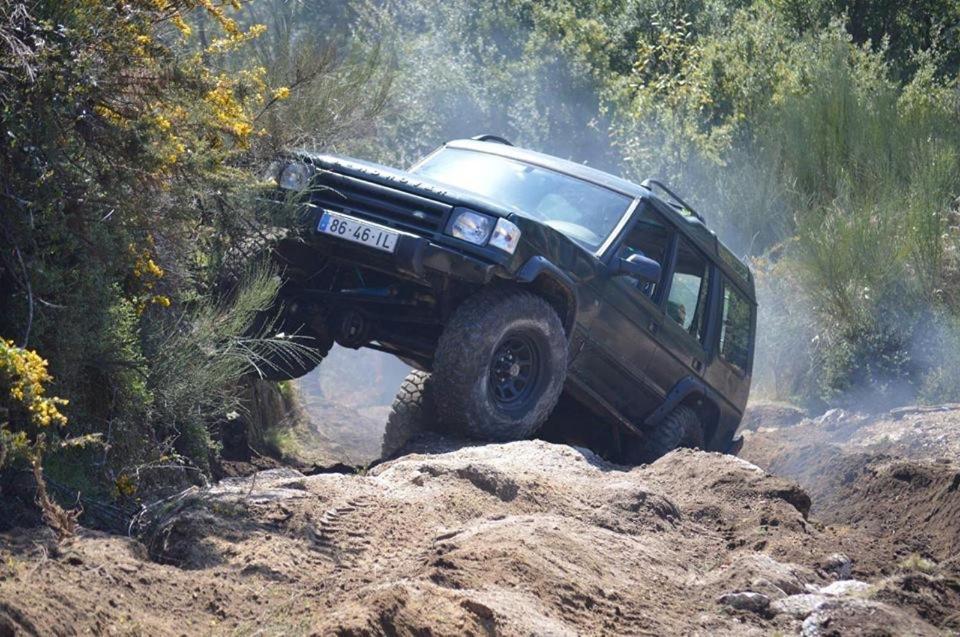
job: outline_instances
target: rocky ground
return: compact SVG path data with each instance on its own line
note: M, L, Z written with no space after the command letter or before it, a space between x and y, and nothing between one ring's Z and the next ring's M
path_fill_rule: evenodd
M306 475L279 468L188 492L154 507L135 527L138 540L86 530L58 544L46 530L20 530L0 535L0 636L60 634L427 634L960 635L960 469L941 454L955 454L960 410L904 411L871 418L836 412L814 420L786 406L758 405L747 421L746 459L785 477L775 476L742 459L690 450L677 451L650 465L632 468L609 464L585 449L536 441L477 447L429 436L413 442L406 455L365 472Z

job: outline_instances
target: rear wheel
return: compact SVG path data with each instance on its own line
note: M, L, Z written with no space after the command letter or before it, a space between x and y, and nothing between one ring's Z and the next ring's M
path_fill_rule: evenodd
M415 435L421 432L437 428L437 422L433 382L429 373L413 369L402 383L394 400L386 425L381 445L381 459L387 459L393 456Z
M642 437L632 437L626 449L627 461L634 463L649 463L677 448L702 448L704 444L704 437L703 426L697 412L688 406L681 405L677 407L666 416L660 423L651 429Z
M486 440L505 441L526 438L540 427L556 405L566 376L567 356L567 340L558 315L544 299L531 293L517 290L493 289L481 292L465 301L452 316L439 341L435 356L433 377L436 385L437 412L441 421L472 437Z

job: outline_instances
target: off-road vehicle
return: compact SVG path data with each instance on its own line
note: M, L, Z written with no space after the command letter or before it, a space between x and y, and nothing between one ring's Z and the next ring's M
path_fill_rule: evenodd
M278 358L263 373L274 380L305 375L336 342L348 348L367 347L396 355L414 368L398 395L391 421L428 420L480 439L502 441L529 437L547 420L563 391L601 417L582 420L583 428L613 424L633 456L652 458L681 445L735 453L739 446L733 439L749 393L756 321L755 291L750 271L706 226L702 217L658 181L638 185L587 166L516 147L500 137L486 136L449 142L406 171L328 154L288 153L277 170L278 191L298 198L304 221L302 231L282 241L275 253L287 276L279 297L284 331L308 337L315 356Z

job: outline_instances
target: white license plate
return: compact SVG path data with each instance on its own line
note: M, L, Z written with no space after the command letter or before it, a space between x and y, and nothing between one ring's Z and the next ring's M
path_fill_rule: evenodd
M335 236L391 253L395 251L399 233L395 231L380 225L360 220L343 214L325 210L318 224L318 232Z

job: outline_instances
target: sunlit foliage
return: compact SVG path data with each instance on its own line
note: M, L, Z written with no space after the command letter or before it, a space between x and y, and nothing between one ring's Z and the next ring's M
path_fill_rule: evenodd
M263 309L277 285L273 276L238 279L248 255L237 247L251 244L271 222L256 205L266 157L291 139L270 114L322 82L342 99L327 109L331 121L356 106L351 101L366 79L355 80L351 91L341 89L342 57L302 60L300 78L281 77L252 51L267 37L265 21L250 18L249 4L231 0L52 0L0 5L0 239L0 335L48 359L55 393L69 398L70 435L102 434L105 445L97 458L65 451L47 467L51 474L113 485L119 477L134 475L162 481L182 479L168 467L190 467L193 475L208 471L217 449L208 429L232 409L230 395L243 371L232 348L254 312ZM246 287L230 292L228 283L246 280Z

